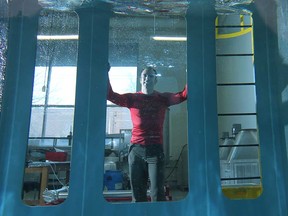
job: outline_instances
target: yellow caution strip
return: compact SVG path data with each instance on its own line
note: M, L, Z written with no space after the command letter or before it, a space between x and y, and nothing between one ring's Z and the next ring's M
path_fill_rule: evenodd
M215 37L217 38L215 39L225 39L238 37L246 34L252 32L252 27L249 27L245 29L244 26L244 16L242 15L240 15L240 23L239 27L242 27L239 29L241 30L236 32L224 34L219 34L218 29L219 28L216 28L215 33L216 33ZM218 26L218 18L217 16L215 23L216 26Z

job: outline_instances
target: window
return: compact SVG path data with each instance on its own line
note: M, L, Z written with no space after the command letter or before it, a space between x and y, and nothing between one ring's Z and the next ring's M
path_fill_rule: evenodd
M71 12L58 12L50 10L42 10L39 18L38 39L37 43L36 64L34 75L34 81L29 136L26 158L26 164L24 177L22 198L24 203L28 205L60 204L63 200L58 199L54 195L60 192L67 192L69 186L70 164L70 160L72 145L73 126L75 99L77 62L77 46L78 40L65 38L67 33L78 35L78 18L76 14ZM59 34L65 37L58 39Z
M35 67L35 77L32 106L32 112L29 137L65 137L72 131L73 127L75 97L76 77L76 67L52 67L50 72L44 67ZM50 73L49 78L49 82L47 82L48 73Z
M111 67L109 74L111 85L113 86L113 90L119 93L123 93L136 92L137 71L137 67ZM129 109L113 105L110 101L107 101L107 107L106 130L106 134L115 134L119 133L121 129L132 129L132 122L131 124Z
M109 62L112 67L109 73L110 81L114 92L121 93L133 93L141 90L140 78L142 70L147 66L151 66L155 68L157 72L157 82L154 90L161 92L177 92L182 91L186 83L186 41L182 39L186 37L186 22L184 17L176 16L169 17L153 16L136 16L116 15L110 19L109 46ZM111 203L118 202L131 202L132 196L130 184L130 177L128 161L128 153L132 130L132 123L129 109L125 107L120 107L108 101L107 105L106 128L105 156L104 167L103 190L103 195L106 200ZM166 188L170 188L170 194L167 189L165 198L172 200L180 200L184 198L188 192L187 122L187 110L185 102L174 106L170 106L166 111L166 115L163 127L163 145L165 156L165 162L164 175ZM147 200L150 200L150 190L148 186L147 191ZM166 36L156 40L154 36Z
M262 192L261 174L260 169L261 167L259 154L260 146L258 136L257 119L255 78L253 57L254 53L253 48L253 29L252 18L248 15L222 15L217 17L216 24L216 48L217 80L218 124L219 148L222 190L225 195L232 199L247 198L257 198Z

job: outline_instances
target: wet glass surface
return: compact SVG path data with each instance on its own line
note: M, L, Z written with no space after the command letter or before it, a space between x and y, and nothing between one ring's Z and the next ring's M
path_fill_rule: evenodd
M0 2L0 114L1 112L1 108L3 91L4 87L5 73L6 64L7 46L8 22L8 6L4 1Z
M260 142L258 136L258 128L256 104L257 104L255 75L254 68L254 61L253 26L253 21L251 15L237 15L218 15L216 22L216 58L217 90L218 124L219 149L220 163L220 171L222 191L229 198L234 199L257 198L262 192L262 188L260 154ZM242 194L238 191L242 190Z
M114 0L116 1L106 0L105 2L111 4L113 12L117 14L128 15L145 15L149 16L153 15L185 15L187 10L189 6L190 1L182 0L175 1L173 0L148 0L130 1ZM245 9L245 5L250 5L253 1L251 0L215 0L215 8L219 13L224 14L229 14L233 13L240 14L250 14L249 10ZM39 2L43 7L58 10L74 10L75 8L88 7L92 6L97 2L92 0L85 0L83 1L77 0L57 1L47 0L40 0Z
M140 82L141 73L144 68L148 66L153 66L156 70L158 75L155 90L161 92L177 92L182 90L186 83L187 52L186 37L186 19L182 16L138 16L130 15L116 14L110 19L109 46L109 60L111 67L109 74L111 84L114 91L120 93L135 93L141 90ZM132 126L130 114L128 109L124 107L119 107L109 101L107 105L106 136L105 151L103 196L109 203L131 202L132 198L132 193L130 185L128 158L128 152L130 144ZM184 198L188 192L187 125L187 108L185 102L171 107L166 112L166 117L163 131L164 141L163 145L165 156L165 180L166 198L173 200L180 200ZM155 36L170 37L174 38L179 37L186 39L173 41L165 40L155 40ZM146 201L150 200L150 187L148 187ZM174 191L179 192L175 195ZM147 181L148 186L151 183ZM126 85L122 86L125 81Z
M120 66L150 65L159 68L163 83L168 82L169 90L163 84L161 87L161 91L170 90L176 82L180 86L185 83L185 78L181 77L177 77L176 69L186 70L186 63L173 61L178 58L186 59L186 44L178 41L171 43L153 41L153 43L146 45L147 42L152 40L152 36L167 34L174 37L176 31L178 35L185 37L186 32L185 27L186 25L184 17L189 6L189 1L166 1L105 1L113 6L112 9L116 16L111 19L110 44L110 60L112 65ZM93 6L94 1L68 1L64 2L56 1L41 1L40 4L45 8L53 9L54 13L48 13L44 15L41 24L43 28L39 28L39 35L68 34L73 34L77 35L77 20L56 12L63 12L72 11L78 8ZM75 41L49 42L44 40L39 42L39 50L43 53L37 57L38 66L47 67L52 60L57 67L67 66L71 68L75 66L76 57L72 55L65 55L64 50L69 54L73 53L77 48ZM51 98L51 102L59 107L55 107L46 113L48 117L60 111L59 106L68 105L59 115L54 115L57 118L65 113L70 126L65 125L65 131L59 135L64 136L69 135L71 130L73 111L73 96L67 97L64 95L58 98ZM251 12L244 7L252 2L250 1L215 1L215 7L219 15L251 14ZM4 78L7 44L7 20L2 19L0 15L0 33L1 37L0 58L0 100L1 97ZM247 122L252 122L253 128L256 123L256 114L253 109L249 117L235 118L229 119L229 127L224 127L223 131L219 131L219 138L222 132L230 131L232 123ZM238 174L243 175L245 171L241 172L241 169L248 169L258 175L259 167L258 161L254 162L250 168L241 167ZM284 36L287 29L285 25L280 25L279 41L285 45ZM259 181L251 181L240 179L236 180L226 180L242 184L250 183L260 185ZM41 106L45 101L45 96L34 98L33 103ZM43 107L39 107L31 112L36 118L38 113L45 112ZM43 131L39 127L35 127L33 136L43 135ZM285 50L284 46L279 45L282 54L287 60L287 49ZM252 62L251 57L239 57L237 61L248 61ZM224 151L219 155L223 160L230 155ZM47 87L40 82L40 94L45 91ZM222 28L218 33L223 35L231 33L231 27L226 33ZM48 72L44 70L37 78L45 78ZM279 10L281 14L285 14L287 10L287 6ZM219 120L224 122L228 117L224 115L219 117ZM54 145L53 140L43 143L48 146ZM230 162L225 171L223 168L223 173L232 169ZM39 115L35 122L39 120L43 122L43 115ZM69 139L66 143L59 140L60 145L69 145ZM52 53L54 53L54 59L46 58ZM220 84L219 89L224 89L225 82ZM64 28L61 27L62 23L70 23ZM123 22L128 30L123 32ZM251 95L254 97L255 93L252 87ZM254 151L253 161L256 154L258 159L258 153ZM174 160L179 151L173 154ZM49 135L53 135L56 132L52 130ZM139 46L139 44L145 44L145 48ZM245 31L246 29L239 26L239 29ZM130 38L124 41L120 38ZM127 112L122 115L127 118ZM178 117L172 115L173 119L177 119ZM32 144L37 142L30 140ZM57 42L57 49L54 48ZM227 64L222 62L222 66ZM46 79L42 79L44 84ZM186 118L182 115L180 118ZM141 31L145 28L145 32ZM220 61L220 57L216 57ZM61 91L60 87L57 91ZM232 140L228 139L228 143ZM33 155L39 156L40 154Z
M74 39L61 39L61 36L72 35L78 36L78 17L75 12L65 11L42 10L39 19L39 23L34 81L30 125L29 136L22 196L23 202L29 205L49 205L62 203L66 198L68 194L70 171L70 162L72 147L72 133L74 126L74 112L75 102L78 43L77 37ZM67 194L64 200L61 197L63 193Z
M103 2L111 5L112 10L115 14L131 16L131 15L136 16L185 16L190 3L190 1L182 0L175 1L171 0L154 0L126 1L117 0L113 1L109 0L105 0L101 2ZM53 10L58 11L73 11L80 8L93 7L93 5L98 4L93 0L66 0L64 1L40 0L38 4L44 8ZM215 0L215 8L218 14L251 14L251 12L244 7L254 2L251 0ZM0 84L0 101L2 97L2 93L4 78L4 73L1 71L4 71L5 59L5 46L7 38L2 34L6 34L7 26L1 17L8 18L8 6L6 1L1 1L0 21L1 29L1 40L0 55L1 59L0 66L1 67L0 72L1 83ZM282 45L278 48L283 52L286 59L287 57L287 53ZM280 42L284 41L283 40L283 34L279 36ZM278 29L284 29L282 24ZM150 61L147 57L146 61L149 62Z

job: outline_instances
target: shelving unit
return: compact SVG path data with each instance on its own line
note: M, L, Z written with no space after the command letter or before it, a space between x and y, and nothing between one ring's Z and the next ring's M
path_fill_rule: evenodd
M34 188L32 189L37 192L37 198L33 197L25 196L25 192L23 192L23 201L28 205L45 205L45 203L42 195L46 188L49 189L56 189L61 188L65 183L65 185L69 184L70 168L70 162L68 161L66 162L35 162L30 164L30 166L26 167L25 170L24 185L27 184L33 184ZM28 174L29 175L39 176L39 178L35 177L33 181L25 182L25 176L26 178ZM62 179L59 179L58 175L59 175L59 172L65 172L65 177ZM51 178L51 175L55 177ZM60 184L59 180L62 182ZM39 185L38 187L35 185Z

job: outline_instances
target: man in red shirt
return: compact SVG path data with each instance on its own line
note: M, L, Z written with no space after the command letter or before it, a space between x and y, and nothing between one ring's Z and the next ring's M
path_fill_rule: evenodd
M141 91L134 93L119 94L113 91L108 77L108 88L107 99L113 103L123 107L127 107L130 111L133 127L128 159L130 176L130 180L132 191L133 201L138 202L147 201L147 189L148 177L150 180L150 193L151 201L165 201L164 184L164 174L165 168L163 148L163 125L166 111L169 106L179 104L187 99L187 85L181 92L175 93L161 93L154 90L155 85L157 82L157 71L152 67L147 67L142 71L140 80L141 86Z

